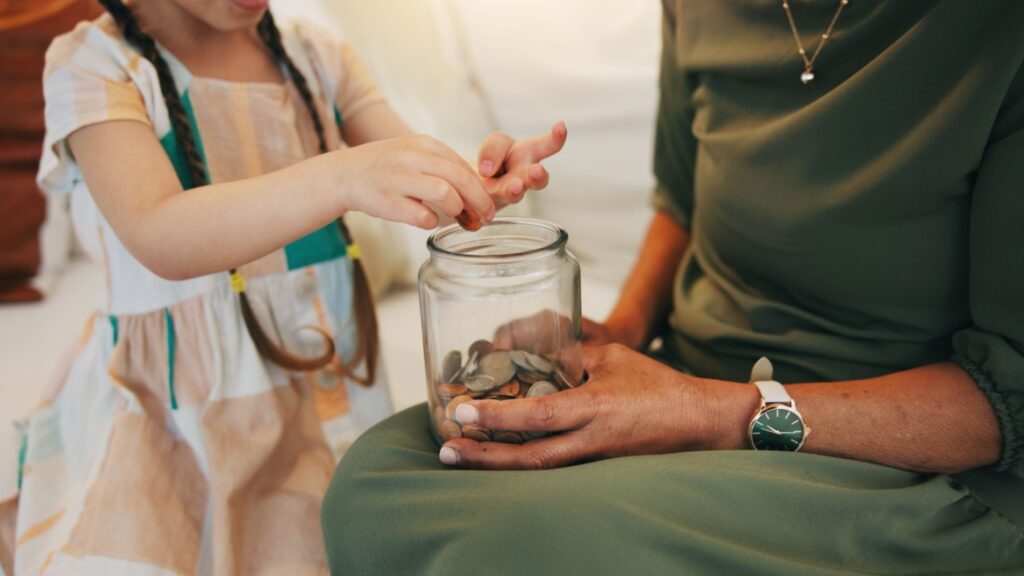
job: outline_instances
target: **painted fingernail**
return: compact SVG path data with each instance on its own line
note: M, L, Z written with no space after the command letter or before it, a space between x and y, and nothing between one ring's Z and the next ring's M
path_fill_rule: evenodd
M458 464L459 456L457 451L452 448L445 446L440 449L439 458L443 464L452 466Z
M484 160L480 165L480 171L481 175L486 176L491 176L493 172L494 165L492 161L488 160Z
M462 403L457 406L454 414L457 421L461 424L476 424L478 420L479 416L477 408L467 403Z

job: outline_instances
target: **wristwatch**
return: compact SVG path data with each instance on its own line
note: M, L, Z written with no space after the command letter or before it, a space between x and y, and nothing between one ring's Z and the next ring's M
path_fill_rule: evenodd
M767 358L762 357L754 365L751 375L751 382L759 389L762 400L751 421L748 433L750 444L755 450L796 451L800 450L811 430L805 424L802 416L796 408L795 402L783 386L772 378L773 367Z

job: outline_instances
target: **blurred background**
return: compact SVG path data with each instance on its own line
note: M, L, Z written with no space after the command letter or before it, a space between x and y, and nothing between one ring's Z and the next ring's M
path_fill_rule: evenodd
M393 106L415 130L443 139L475 165L477 148L486 134L497 129L519 138L545 133L557 119L567 121L570 136L563 152L545 163L551 175L550 185L513 211L551 221L569 230L571 248L583 267L583 314L603 319L630 268L650 214L648 199L653 187L651 159L660 39L660 2L625 0L349 0L271 0L278 18L299 18L336 32L353 45ZM0 358L0 462L15 461L6 452L12 421L28 413L67 348L101 300L100 270L76 250L63 199L44 199L33 185L42 139L41 76L44 50L50 39L100 11L93 0L0 0L0 211L0 303ZM350 223L361 244L378 301L385 361L397 410L426 399L415 275L426 256L426 232L357 217Z

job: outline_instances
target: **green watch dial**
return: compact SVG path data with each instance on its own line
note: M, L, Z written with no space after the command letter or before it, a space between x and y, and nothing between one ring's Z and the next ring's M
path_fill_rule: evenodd
M806 433L806 429L802 419L794 410L785 406L781 406L768 409L757 416L752 423L750 429L750 437L753 447L758 450L795 451L802 446Z

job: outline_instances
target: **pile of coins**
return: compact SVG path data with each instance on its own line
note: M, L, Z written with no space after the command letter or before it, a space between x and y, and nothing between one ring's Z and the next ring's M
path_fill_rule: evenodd
M466 401L478 399L504 400L545 396L575 386L557 362L544 356L523 350L511 350L497 349L489 340L478 340L469 347L465 363L461 351L453 350L444 356L438 381L434 385L433 415L436 431L443 441L464 436L479 441L493 441L518 444L546 434L542 433L508 431L494 431L470 425L459 425L454 416L456 407Z

